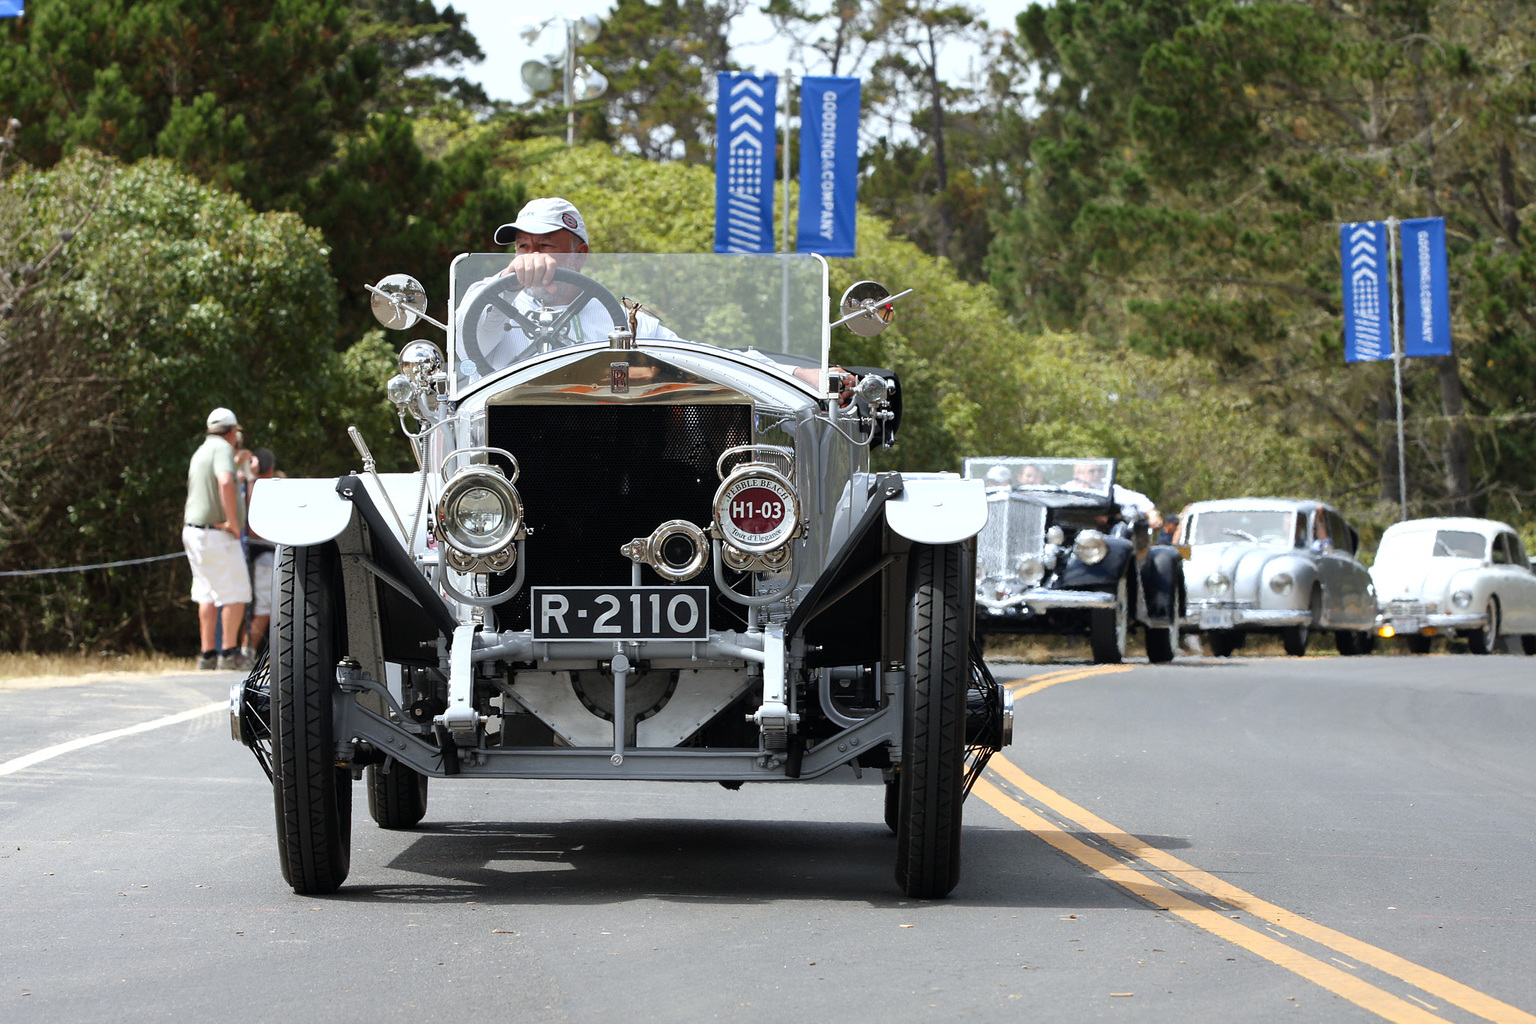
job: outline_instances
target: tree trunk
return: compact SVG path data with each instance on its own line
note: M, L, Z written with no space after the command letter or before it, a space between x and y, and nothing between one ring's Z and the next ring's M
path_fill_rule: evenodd
M1384 391L1377 395L1378 433L1384 438L1379 447L1378 469L1381 500L1397 506L1401 503L1398 467L1398 454L1394 392Z
M944 133L942 87L937 68L937 43L933 28L928 26L928 73L930 93L935 172L937 188L935 196L936 229L935 234L935 255L945 259L949 259L949 245L953 232L952 216L949 209L947 192L948 180Z
M1448 515L1474 515L1472 499L1469 464L1470 446L1468 431L1464 416L1465 410L1462 385L1455 356L1435 358L1440 387L1442 406L1447 422L1447 431L1443 445L1446 496L1448 501Z

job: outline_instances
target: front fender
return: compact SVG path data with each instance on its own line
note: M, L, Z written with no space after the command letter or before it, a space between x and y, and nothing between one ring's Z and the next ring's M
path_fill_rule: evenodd
M987 519L987 505L983 480L965 479L955 474L933 474L911 475L902 473L902 492L885 502L886 522L895 533L917 543L932 545L952 544L971 538L980 532Z
M1091 566L1080 561L1075 554L1068 554L1053 586L1060 589L1076 590L1085 589L1114 588L1127 572L1127 567L1134 557L1133 543L1125 538L1110 536L1105 538L1109 550L1102 560Z
M343 532L351 520L355 505L338 494L336 478L262 479L254 489L249 514L249 526L257 536L287 546L309 546L333 540ZM421 479L416 473L379 474L392 504L409 527L416 511ZM380 498L378 486L371 478L362 477L363 485L381 507L389 507ZM418 544L424 541L424 528L416 539Z

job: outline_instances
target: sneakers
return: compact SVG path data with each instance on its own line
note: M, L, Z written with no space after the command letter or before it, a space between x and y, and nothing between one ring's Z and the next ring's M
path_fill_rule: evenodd
M214 670L217 664L218 656L216 652L206 652L199 655L196 666L198 670Z
M252 664L252 660L243 650L235 649L232 653L226 654L221 652L217 657L217 670L248 670Z

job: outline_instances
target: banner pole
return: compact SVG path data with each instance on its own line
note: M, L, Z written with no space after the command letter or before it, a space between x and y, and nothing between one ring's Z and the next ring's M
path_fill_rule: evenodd
M790 157L791 69L786 67L784 75L784 99L782 176L783 180L782 241L782 251L787 257L781 260L781 326L783 350L788 352L790 348L789 301L790 282L787 255L789 251Z
M1395 218L1387 218L1388 250L1388 271L1390 291L1392 345L1392 358L1394 370L1400 509L1400 521L1408 519L1408 502L1406 478L1406 464L1402 367L1404 356L1402 340L1400 335L1397 254L1397 232L1399 221Z

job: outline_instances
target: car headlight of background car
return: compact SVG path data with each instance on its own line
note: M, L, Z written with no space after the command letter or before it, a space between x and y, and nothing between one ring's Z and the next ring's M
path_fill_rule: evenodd
M1471 606L1473 596L1470 591L1462 590L1454 592L1451 599L1453 604L1460 609L1465 609Z
M520 498L515 488L497 468L489 466L468 466L456 473L445 487L436 507L435 518L438 536L455 551L471 559L512 562L505 557L522 531L523 511Z
M1231 584L1227 576L1219 572L1213 572L1207 578L1205 582L1207 587L1213 595L1221 595L1227 592Z
M1278 595L1288 595L1294 588L1294 579L1289 573L1279 572L1271 576L1268 582L1270 589Z
M1077 534L1073 546L1073 551L1079 561L1086 565L1095 565L1104 560L1108 553L1109 547L1104 534L1097 530L1091 529L1084 529Z

